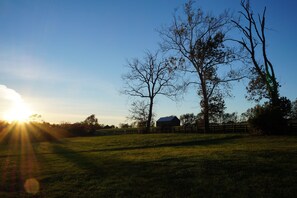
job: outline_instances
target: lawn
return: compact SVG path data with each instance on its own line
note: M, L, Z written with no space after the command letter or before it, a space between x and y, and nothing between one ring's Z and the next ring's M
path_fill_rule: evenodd
M29 143L25 141L12 144L0 144L0 197L115 197L295 197L297 193L297 137L291 136L254 136L231 134L215 134L210 135L196 134L149 134L145 135L132 134L124 135L70 138L52 142Z

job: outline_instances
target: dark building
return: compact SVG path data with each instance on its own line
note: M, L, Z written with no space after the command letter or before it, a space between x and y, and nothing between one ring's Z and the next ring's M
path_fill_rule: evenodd
M157 127L165 128L177 126L180 126L180 120L175 116L170 116L166 117L162 117L158 119L156 123Z

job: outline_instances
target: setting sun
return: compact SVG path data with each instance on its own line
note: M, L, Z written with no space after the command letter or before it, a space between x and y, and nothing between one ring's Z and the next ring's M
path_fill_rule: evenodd
M7 120L9 122L17 121L18 122L24 122L28 121L29 118L32 113L32 112L28 106L22 101L20 101L16 103L15 104L4 116L5 120Z

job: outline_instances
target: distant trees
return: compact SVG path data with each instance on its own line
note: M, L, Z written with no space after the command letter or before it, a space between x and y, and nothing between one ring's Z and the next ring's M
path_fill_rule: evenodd
M129 71L124 75L122 77L125 85L123 89L122 93L132 97L136 97L148 100L149 107L148 108L148 113L146 123L146 132L149 132L150 130L153 114L153 109L155 97L158 95L163 95L167 97L172 97L176 96L177 91L176 82L176 73L174 63L175 65L175 60L168 60L164 58L159 58L159 54L157 53L154 54L148 51L142 61L137 58L129 61L127 66Z
M97 130L105 127L103 126L105 125L100 125L98 122L98 120L95 115L96 114L91 114L91 115L87 117L84 121L73 123L63 123L59 125L61 128L65 129L75 136L79 136L94 135L96 131Z
M131 105L130 112L130 116L129 114L128 119L133 120L136 127L137 126L138 128L142 128L146 127L148 118L149 116L149 108L150 104L145 101L134 101ZM149 125L153 126L154 124L154 114L153 112L151 120L151 124Z
M32 122L43 122L42 117L40 114L33 114L29 116L29 121Z
M131 127L133 126L127 123L120 123L119 126L119 128L125 129L129 128L133 128Z
M237 123L238 121L238 116L236 112L231 112L233 113L224 113L222 117L222 123Z
M98 120L95 116L95 114L93 114L89 116L83 121L83 125L84 124L86 129L85 129L88 134L94 134L94 133L97 129L101 128L98 122Z
M198 118L192 113L188 113L186 114L180 115L180 119L182 127L183 126L190 126L196 124Z
M184 7L184 16L174 16L173 22L169 27L163 28L160 32L162 39L163 39L162 48L166 51L176 52L178 56L179 56L186 61L179 69L190 74L196 74L197 80L185 83L186 86L192 84L197 85L198 90L198 94L201 98L201 106L204 119L205 131L209 132L209 121L211 114L211 106L214 106L222 102L224 94L228 93L228 82L241 79L237 72L229 68L229 71L224 75L219 75L218 70L223 66L227 66L236 59L235 53L234 49L226 45L226 35L230 21L230 15L226 12L218 16L214 16L210 14L205 14L200 8L196 9L193 6L193 2L190 0Z

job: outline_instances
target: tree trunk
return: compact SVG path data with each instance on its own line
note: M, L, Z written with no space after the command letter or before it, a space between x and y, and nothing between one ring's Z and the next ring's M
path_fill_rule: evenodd
M209 103L207 94L206 85L205 86L204 81L200 81L202 82L201 84L203 100L203 110L202 110L204 118L204 131L205 133L209 133Z
M146 127L145 133L149 133L150 131L152 116L153 102L153 98L150 98L150 100L149 113L147 122Z
M204 116L204 128L205 126L204 131L205 133L209 133L210 132L209 123L209 109L208 100L205 100L204 105L204 110L203 108Z

